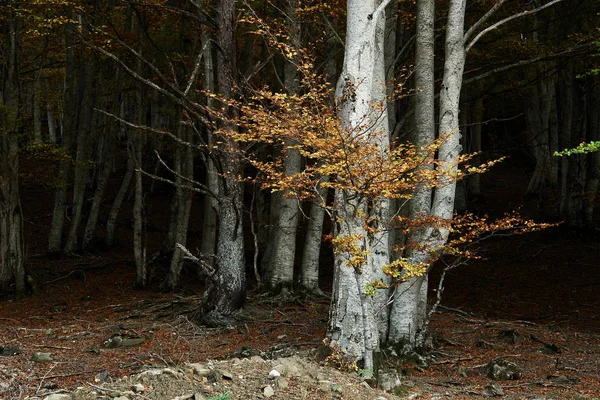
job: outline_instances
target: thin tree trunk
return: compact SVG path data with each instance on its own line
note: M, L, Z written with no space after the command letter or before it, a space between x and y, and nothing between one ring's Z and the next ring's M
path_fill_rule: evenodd
M206 261L210 267L214 267L214 257L217 241L217 225L218 201L212 196L204 196L204 208L201 251L207 257ZM210 46L211 37L208 32L204 32L202 36L202 45L205 50L203 55L204 63L204 89L210 93L215 93L215 85L214 62L212 54L212 50L213 46ZM218 178L216 168L211 157L205 157L206 177L206 185L212 193L218 193ZM207 131L209 147L214 145L213 132ZM207 101L207 106L211 109L214 105L212 99L208 96Z
M43 143L42 132L42 115L41 93L41 87L38 76L35 81L33 89L33 111L34 133L34 141L37 143Z
M176 185L176 200L177 204L176 215L176 230L174 236L174 243L180 244L186 247L188 225L192 201L192 191L181 186L185 183L181 177L177 176L175 179ZM170 268L163 286L163 290L173 291L178 286L183 265L183 254L179 247L175 246L173 250ZM179 154L175 162L175 171L180 175L189 179L193 179L193 153L191 147L185 147L179 146L176 150ZM186 128L180 126L180 135L183 140L189 143L193 143L193 139L192 135L186 133Z
M91 135L91 128L93 117L94 98L93 91L94 68L91 63L86 63L80 68L79 79L80 105L81 109L79 119L78 128L76 158L73 193L73 213L70 230L65 244L64 251L67 255L77 250L79 227L83 218L83 210L84 206L86 185L88 178L91 147L92 140Z
M109 132L105 132L104 140L105 142L104 151L101 158L100 171L98 178L93 200L89 215L84 232L82 243L82 250L87 250L95 234L98 218L104 195L104 191L112 168L114 145L114 135Z
M589 158L588 163L587 179L585 187L585 195L583 211L583 222L586 227L594 227L594 207L600 183L600 152L595 152L588 155ZM587 113L587 119L588 141L600 141L600 113L597 111L600 110L600 89L597 82L593 82L591 78L587 78L588 99L589 103Z
M278 217L274 232L274 248L272 258L269 264L269 269L263 282L268 290L276 293L291 288L293 284L297 231L300 211L298 199L286 197L286 193L282 193L278 205ZM302 158L298 150L292 147L295 143L289 139L285 144L284 157L284 175L289 176L297 174L301 171ZM301 25L296 11L298 0L288 0L287 10L290 45L299 48L301 39L300 35ZM284 67L284 85L289 94L294 94L298 91L297 70L292 60L287 60Z
M132 157L128 155L126 170L123 180L115 198L107 219L105 238L105 242L108 248L112 247L114 244L114 233L118 216L121 206L131 184L132 178L134 174L134 161Z
M77 124L77 110L75 98L75 61L73 51L73 42L71 29L73 29L69 23L65 27L65 66L63 120L62 146L67 154L71 155L74 136ZM66 199L69 179L70 169L73 160L69 158L61 159L59 167L58 180L58 184L55 190L55 197L53 213L49 236L48 252L56 254L62 252L62 243L64 228L65 210L67 202Z
M319 185L318 192L318 199L310 205L310 210L305 242L303 251L299 282L302 289L310 293L320 295L324 295L319 286L319 274L320 254L322 239L325 212L328 190Z
M471 139L469 152L478 153L482 151L482 143L481 139L483 112L483 97L480 96L474 101L472 111L472 117L470 131L470 137ZM474 174L467 179L468 193L471 198L475 199L481 196L480 178L480 174ZM481 162L481 157L478 155L473 158L472 164L479 165Z

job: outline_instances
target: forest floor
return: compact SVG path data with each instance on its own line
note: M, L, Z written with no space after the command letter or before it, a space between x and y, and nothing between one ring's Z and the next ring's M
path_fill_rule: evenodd
M432 346L424 369L409 360L390 362L401 372L397 396L369 387L355 371L335 369L334 360L318 361L316 356L325 333L329 299L265 298L250 291L248 303L235 327L215 329L195 325L195 313L203 287L193 274L185 275L180 293L159 293L153 288L134 290L135 269L126 242L120 251L52 261L43 254L45 234L49 223L51 204L40 202L48 189L30 186L23 197L30 270L38 282L36 294L19 300L0 302L0 399L44 398L50 394L83 387L80 398L97 398L184 399L249 399L266 398L265 387L274 388L273 399L318 399L329 398L366 400L408 398L431 399L481 399L495 392L505 399L600 399L600 273L600 238L594 233L576 236L567 234L560 227L521 236L497 237L485 242L480 250L485 258L451 271L446 278L441 306L431 319ZM486 376L486 364L495 357L514 362L522 370L519 380L493 381ZM508 198L495 195L506 190L501 179L493 179L484 192L485 208L493 215L495 207L511 207ZM302 372L290 372L281 367L292 358ZM47 362L32 361L33 353L51 353ZM434 270L429 288L434 298L439 272ZM270 380L269 372L277 368L286 378ZM331 277L323 275L323 291L327 291ZM136 382L142 385L134 395L130 390ZM117 341L133 340L130 346L121 346ZM505 173L514 176L523 173L519 170ZM134 375L153 367L143 376Z

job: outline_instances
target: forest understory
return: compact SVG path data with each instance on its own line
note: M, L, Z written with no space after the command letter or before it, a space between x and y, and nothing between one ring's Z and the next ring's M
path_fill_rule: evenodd
M50 259L43 253L45 243L35 242L48 227L51 207L45 187L23 181L23 203L29 272L36 278L37 292L28 298L0 303L0 397L6 399L43 398L52 393L84 387L98 394L115 396L118 379L151 367L185 370L186 364L214 362L213 367L244 371L229 380L219 379L214 382L190 378L175 387L191 391L190 380L206 398L264 398L264 388L268 385L269 364L238 360L259 355L264 361L298 355L306 363L325 370L331 385L324 387L318 381L289 377L289 387L275 390L274 399L333 398L358 399L397 398L393 395L367 388L356 371L328 369L336 366L332 359L319 361L317 356L326 330L329 299L294 296L269 298L252 291L236 325L225 328L208 328L195 324L195 315L204 287L191 269L184 272L181 289L176 293L159 293L158 282L143 290L134 290L135 267L126 238L131 236L129 227L123 225L118 232L121 248L74 258ZM431 342L424 366L413 360L383 359L384 364L403 372L396 393L400 398L477 399L493 394L506 399L591 399L600 397L600 330L597 268L599 249L597 236L568 234L560 227L521 236L495 237L481 244L483 258L451 271L447 277L440 307L431 320ZM482 205L493 214L526 200L506 191L505 182L527 166L513 160L495 168L483 181ZM499 358L514 362L522 372L518 380L494 381L485 376L488 361ZM133 346L109 348L104 343L114 337L142 339ZM154 389L131 398L171 399L182 393L165 396L156 381ZM329 295L331 282L330 268L323 266L322 290ZM161 226L170 213L153 212L149 226ZM168 210L168 200L148 197L151 207ZM433 270L429 301L435 300L439 273ZM148 231L148 247L160 242L163 233ZM50 353L51 362L32 362L33 353ZM524 202L523 212L535 214L534 201ZM191 232L198 225L199 214L192 212ZM192 232L191 249L198 239Z

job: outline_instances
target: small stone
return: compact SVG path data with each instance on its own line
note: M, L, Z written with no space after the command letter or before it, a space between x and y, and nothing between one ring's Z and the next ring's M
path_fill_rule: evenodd
M501 359L494 359L488 363L486 368L488 377L495 380L516 380L521 377L521 373L516 364L512 362Z
M130 398L126 396L121 396L113 398L113 400L130 400Z
M325 392L329 392L331 389L331 385L330 381L326 380L320 380L319 382L318 380L318 385L317 385L319 389Z
M504 395L504 391L502 387L498 384L497 383L493 383L489 385L487 385L484 389L484 395L491 397L498 396L502 396Z
M210 373L212 371L203 364L197 363L193 363L195 364L190 364L190 367L192 367L194 371L194 373L202 377L208 376Z
M249 359L250 361L258 363L265 363L265 360L261 357L257 355L253 356L252 355Z
M178 377L179 376L178 372L170 368L166 368L162 370L162 373L165 374L170 375L174 377Z
M69 394L52 394L44 398L44 400L71 400L72 398L73 397Z
M135 393L142 393L146 390L145 386L139 383L136 383L131 386L131 390Z
M263 395L267 398L268 398L272 397L275 393L274 388L269 385L270 386L266 386L263 390Z
M274 369L270 371L269 375L269 379L274 379L281 376L281 374L276 370Z
M282 390L286 389L289 385L289 384L286 378L282 377L278 377L275 382L275 384L277 388Z
M52 356L51 358L51 353L45 353L37 352L33 354L31 358L31 361L38 362L52 362L53 360Z
M386 392L391 393L395 391L395 390L401 383L399 376L397 371L384 371L379 373L377 379L378 387L382 390Z
M222 377L223 379L228 380L233 380L234 376L231 372L227 371L221 371Z
M97 383L101 383L106 381L109 375L107 371L102 371L95 376L94 381Z

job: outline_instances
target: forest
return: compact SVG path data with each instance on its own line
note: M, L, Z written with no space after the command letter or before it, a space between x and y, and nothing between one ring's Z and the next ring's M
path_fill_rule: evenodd
M137 350L169 365L226 356L248 346L266 349L276 341L318 352L321 361L382 390L389 369L400 375L455 371L459 379L520 380L522 373L498 377L491 372L515 363L503 359L523 356L542 377L515 384L476 383L473 390L451 379L437 386L456 387L455 396L501 396L506 391L540 390L550 398L594 398L599 392L600 321L596 321L595 269L598 265L598 192L600 178L600 4L595 0L7 0L0 3L0 356L0 396L42 398L56 388L42 388L47 376L88 379L100 371L74 372L58 362L33 387L23 383L15 372L33 349L75 350L57 339L79 329L121 340L135 330ZM243 336L181 353L169 332L186 343L211 331L213 341L236 332ZM536 355L511 354L542 344L556 370L545 370ZM105 310L125 310L139 325L132 329ZM387 392L410 395L412 389L399 378ZM158 315L173 319L159 332L147 327ZM475 359L489 371L478 375L461 364ZM173 344L168 357L147 348L164 342ZM463 348L463 353L445 352L446 346ZM296 393L274 398L312 398ZM499 301L504 295L527 300ZM422 388L421 397L438 392ZM299 343L284 342L295 333ZM477 336L486 331L494 341ZM347 394L343 398L374 398ZM257 398L235 393L234 398Z

